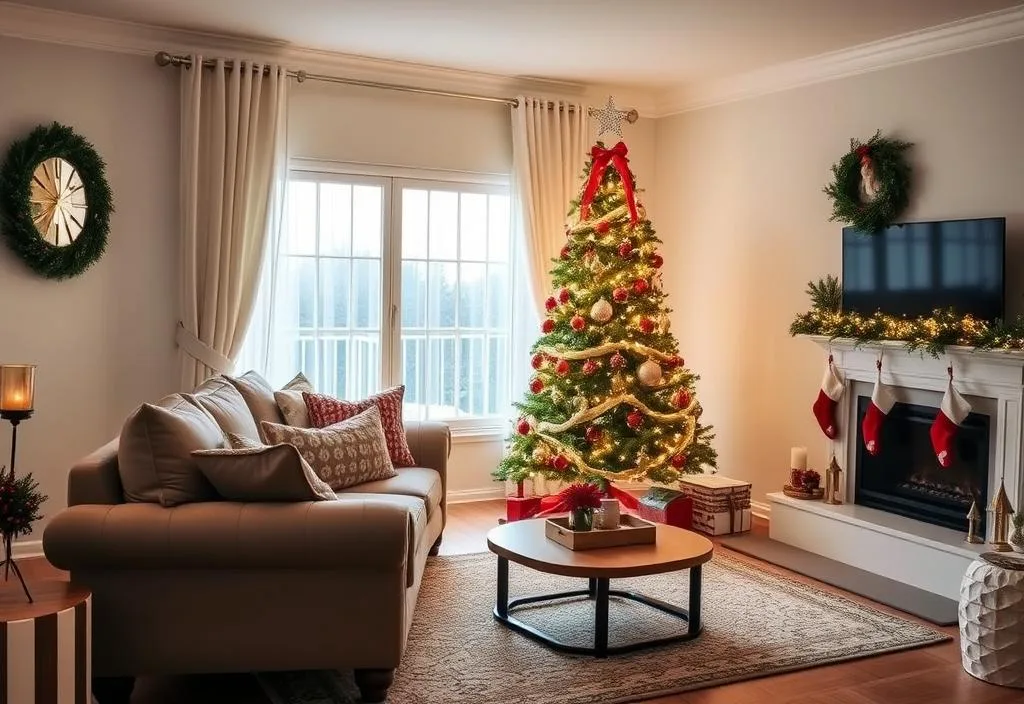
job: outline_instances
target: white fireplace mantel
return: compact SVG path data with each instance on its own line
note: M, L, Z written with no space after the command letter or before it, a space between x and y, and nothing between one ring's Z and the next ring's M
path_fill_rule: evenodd
M771 538L952 598L957 598L959 579L974 556L989 549L984 545L966 545L963 533L853 504L858 435L856 423L858 396L869 391L876 378L876 362L882 360L882 381L894 388L897 396L923 392L944 393L948 382L948 368L952 365L955 387L990 415L990 439L989 499L1002 480L1014 508L1024 508L1024 483L1021 464L1024 456L1024 352L950 347L937 359L922 351L910 351L901 343L887 342L859 344L852 340L834 340L821 336L807 336L833 356L833 362L845 381L845 391L837 408L838 437L826 441L827 457L835 456L844 470L843 506L832 506L771 494Z

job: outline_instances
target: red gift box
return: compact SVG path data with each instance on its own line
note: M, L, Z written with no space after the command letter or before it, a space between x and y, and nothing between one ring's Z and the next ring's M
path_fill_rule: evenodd
M541 497L522 497L510 496L506 498L506 518L510 522L531 518L537 515L541 510Z
M686 529L692 529L693 519L693 502L692 498L674 490L656 487L649 490L639 501L637 512L642 519L658 522Z

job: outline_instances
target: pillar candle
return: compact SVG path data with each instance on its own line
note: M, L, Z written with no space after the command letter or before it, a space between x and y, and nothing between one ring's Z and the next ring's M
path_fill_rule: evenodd
M790 468L792 469L807 470L807 449L804 447L793 447L791 450L791 459Z

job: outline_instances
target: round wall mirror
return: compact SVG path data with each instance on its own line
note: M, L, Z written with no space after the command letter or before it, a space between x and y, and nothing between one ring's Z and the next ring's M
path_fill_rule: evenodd
M32 179L30 200L33 223L40 236L48 243L60 247L72 245L81 233L86 219L87 205L85 189L77 170L71 163L62 158L51 158L43 161L35 168Z

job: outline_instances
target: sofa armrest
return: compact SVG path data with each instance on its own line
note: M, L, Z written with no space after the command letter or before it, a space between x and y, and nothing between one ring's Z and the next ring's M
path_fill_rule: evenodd
M165 508L155 504L85 505L74 506L57 513L44 530L43 545L46 558L56 567L67 570L224 569L365 569L393 571L405 575L413 527L406 508L380 500L359 500L287 503L207 502Z
M434 469L438 472L441 478L442 488L441 508L444 522L446 522L447 504L447 465L451 447L451 436L449 427L446 423L431 421L410 421L404 423L407 440L411 452L418 466Z

